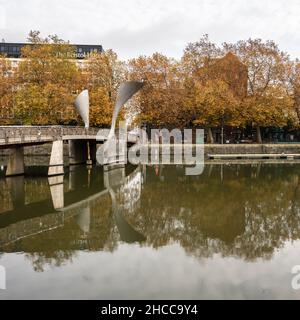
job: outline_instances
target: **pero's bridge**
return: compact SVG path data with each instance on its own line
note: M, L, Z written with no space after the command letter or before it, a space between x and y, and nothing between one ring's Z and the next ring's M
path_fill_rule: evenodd
M108 133L103 132L98 136L100 128L67 127L65 126L2 126L0 129L0 149L9 149L11 150L6 173L6 176L20 175L24 173L24 147L52 143L52 148L48 173L49 176L64 174L64 144L68 144L69 152L69 164L73 165L85 163L92 163L96 161L97 144L101 144L108 139ZM127 138L128 143L136 143L136 137L129 134Z
M49 165L48 175L52 176L64 174L64 142L68 143L69 147L69 165L86 163L92 164L96 159L97 143L102 143L107 140L112 139L116 136L116 123L121 109L132 96L142 88L143 82L129 81L122 84L118 91L115 108L112 117L112 124L109 133L106 134L104 130L98 135L100 128L90 128L89 123L89 95L87 90L84 90L77 98L75 102L75 106L86 127L42 126L4 126L0 127L0 149L11 149L11 152L7 167L6 176L20 175L24 174L24 147L48 143L52 143L52 150ZM128 143L136 143L137 138L133 135L128 134L127 139Z

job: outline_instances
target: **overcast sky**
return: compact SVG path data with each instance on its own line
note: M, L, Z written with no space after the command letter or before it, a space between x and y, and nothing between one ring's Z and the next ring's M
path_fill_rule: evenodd
M290 53L292 57L300 57L300 0L159 0L21 0L0 0L0 41L2 37L8 42L18 42L25 41L29 30L40 30L45 36L49 34L57 34L65 40L69 40L73 43L88 44L102 44L105 49L111 48L118 53L121 58L125 59L137 56L141 54L151 54L157 51L176 58L180 57L186 44L197 40L204 34L208 33L211 39L217 43L228 42L234 42L240 39L254 38L273 39L279 44L281 49Z

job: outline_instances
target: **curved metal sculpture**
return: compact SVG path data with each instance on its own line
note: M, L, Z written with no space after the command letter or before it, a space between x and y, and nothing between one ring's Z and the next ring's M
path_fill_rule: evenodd
M83 90L78 96L75 101L75 106L81 117L85 125L85 128L88 129L89 127L89 95L88 90Z
M134 94L135 94L144 86L144 82L132 81L128 81L121 84L119 89L118 91L116 103L115 108L113 114L111 129L109 134L108 139L112 138L115 134L116 122L122 106L126 104L130 98L132 98Z
M122 106L126 104L131 97L135 94L144 86L144 82L132 81L128 81L121 84L117 94L117 98L113 114L111 129L108 138L112 138L115 134L116 122ZM81 117L85 125L85 128L89 128L89 95L88 90L83 90L78 96L75 101L75 106Z

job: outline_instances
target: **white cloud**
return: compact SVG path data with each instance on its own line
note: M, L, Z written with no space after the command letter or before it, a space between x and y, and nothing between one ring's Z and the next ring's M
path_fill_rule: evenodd
M7 28L0 33L0 37L5 37L7 41L23 41L31 29L39 29L45 34L51 34L56 33L71 42L101 44L106 48L113 48L123 59L141 54L150 54L155 51L159 51L171 56L180 57L186 43L199 39L204 33L208 33L213 40L219 43L225 41L229 42L256 37L275 40L283 50L287 51L293 56L299 56L300 46L300 4L299 0L255 0L248 2L241 0L136 0L90 0L85 2L77 0L27 0L23 1L11 0L1 0L7 11Z
M0 30L3 29L7 28L6 27L6 11L4 7L0 1Z

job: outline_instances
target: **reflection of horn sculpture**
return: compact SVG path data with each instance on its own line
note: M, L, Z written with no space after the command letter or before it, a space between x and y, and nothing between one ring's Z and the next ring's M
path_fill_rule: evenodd
M75 106L81 117L85 125L85 128L89 128L89 95L88 90L83 90L78 96L75 101Z
M119 210L113 213L115 217L118 230L119 231L121 240L125 242L130 244L131 243L142 242L146 241L146 237L142 234L134 229L125 219L120 211Z
M110 195L112 200L112 206L113 214L115 218L118 230L120 234L121 240L127 243L131 243L142 242L146 240L146 237L142 234L134 229L125 219L119 207L117 202L115 193L112 189L108 189Z
M109 165L104 168L104 184L108 191L110 195L112 202L112 209L113 213L120 236L122 241L129 243L142 242L146 240L145 236L141 234L141 233L137 231L127 222L122 213L122 208L118 202L117 197L117 193L120 187L124 182L125 170L125 166L116 166L115 169L111 168L109 170Z
M143 82L131 81L127 81L129 82L122 83L118 91L116 103L113 115L112 124L111 129L109 134L109 138L111 138L115 135L115 131L116 123L118 116L122 106L125 105L128 100L143 87L144 83Z

